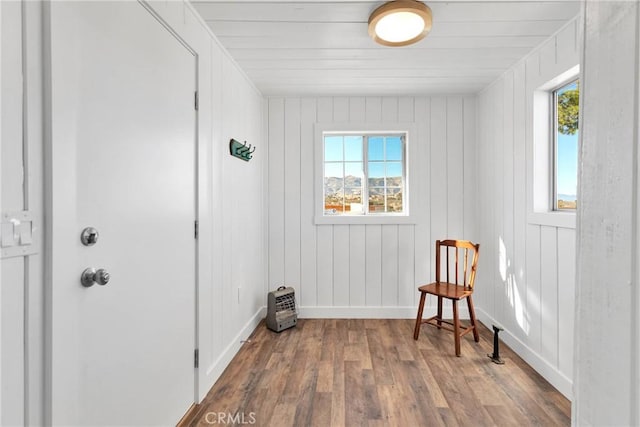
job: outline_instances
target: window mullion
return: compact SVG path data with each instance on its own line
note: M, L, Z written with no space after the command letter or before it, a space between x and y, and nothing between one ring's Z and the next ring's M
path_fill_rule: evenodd
M401 191L402 197L402 201L403 213L407 209L406 186L407 186L406 182L406 178L408 166L408 162L406 160L406 139L404 135L401 137L402 149L402 155L401 159L402 163L402 183L401 181L402 186Z
M368 135L363 135L363 174L364 174L362 182L362 195L363 211L365 215L369 215L369 197L368 174Z
M552 145L551 150L551 164L552 172L550 197L551 195L551 203L552 211L557 211L558 209L557 198L558 200L557 191L558 167L558 129L557 131L558 123L558 99L557 90L553 90L551 99L552 105L552 111L551 118L552 122L550 127L552 135L551 136Z
M387 137L383 137L383 159L382 163L384 168L383 194L384 206L384 213L387 214L388 212L388 202L387 173Z

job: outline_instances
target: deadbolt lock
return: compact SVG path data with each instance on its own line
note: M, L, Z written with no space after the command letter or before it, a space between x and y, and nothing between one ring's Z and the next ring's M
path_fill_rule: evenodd
M81 236L81 240L84 246L92 246L97 243L99 235L98 231L95 228L91 227L86 227L82 232Z

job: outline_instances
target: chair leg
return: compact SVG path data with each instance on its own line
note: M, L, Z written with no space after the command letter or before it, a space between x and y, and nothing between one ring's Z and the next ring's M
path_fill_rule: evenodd
M455 345L455 353L458 358L461 354L460 347L460 338L458 310L457 300L452 300L453 312L454 333Z
M437 318L437 320L438 329L441 329L442 320L443 302L443 298L440 296L438 296Z
M469 295L467 298L467 302L469 313L470 318L470 322L473 327L473 333L475 342L479 342L479 334L478 332L476 320L474 307L472 299L473 298Z
M415 327L414 332L414 340L417 340L419 335L421 325L426 294L425 292L421 292L421 295L418 310Z

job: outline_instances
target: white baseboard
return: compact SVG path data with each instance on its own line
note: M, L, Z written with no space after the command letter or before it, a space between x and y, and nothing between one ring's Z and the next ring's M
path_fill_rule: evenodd
M417 305L415 306L394 307L384 306L360 306L352 307L344 306L340 307L332 306L326 306L322 307L316 306L299 307L299 318L346 319L415 319L417 314ZM423 314L423 317L429 317L435 315L437 310L436 306L425 306ZM452 313L450 307L444 307L444 316L452 317ZM466 310L460 310L460 318L465 319L469 319Z
M246 323L237 335L231 341L220 355L207 369L205 375L200 375L199 400L203 399L241 348L243 340L250 336L260 322L266 315L266 307L260 307L256 312Z
M506 329L499 334L499 338L506 344L524 360L568 399L572 401L572 380L567 377L514 335ZM490 328L492 324L503 326L480 308L476 308L476 317L483 323Z

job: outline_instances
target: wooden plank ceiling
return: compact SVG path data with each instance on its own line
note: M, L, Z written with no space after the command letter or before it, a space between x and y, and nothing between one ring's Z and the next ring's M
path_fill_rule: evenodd
M223 45L264 95L399 95L475 93L484 88L512 65L578 14L580 6L578 1L426 1L433 13L433 29L426 39L410 47L387 47L376 44L368 36L367 23L370 13L385 1L337 0L331 1L309 0L296 1L242 0L190 0Z

